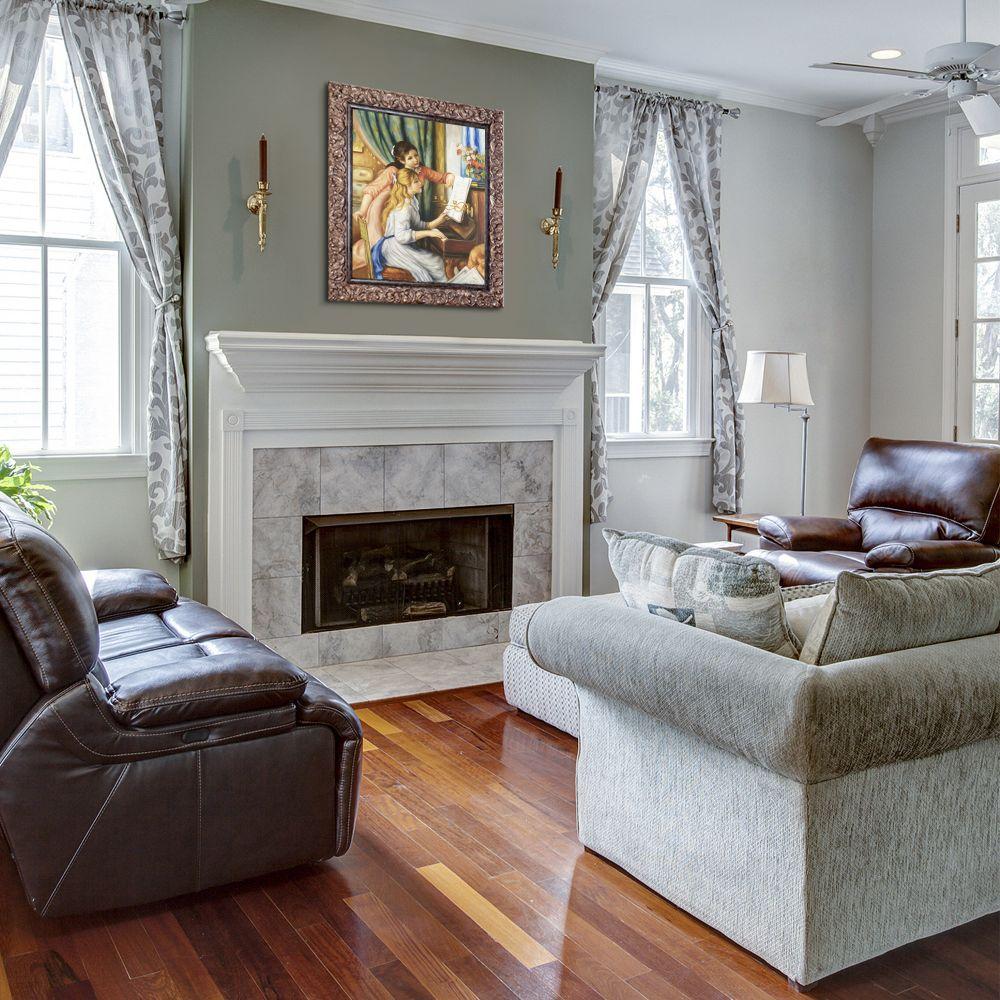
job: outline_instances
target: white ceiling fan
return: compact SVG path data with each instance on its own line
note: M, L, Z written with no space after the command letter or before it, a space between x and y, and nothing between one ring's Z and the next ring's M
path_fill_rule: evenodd
M813 64L813 68L882 74L929 82L930 86L887 97L863 106L821 120L817 123L824 126L837 126L862 120L891 108L943 92L947 93L948 98L957 102L976 134L980 136L1000 133L1000 104L985 89L1000 82L1000 45L966 41L967 8L963 20L963 41L931 48L925 55L925 70L912 70L893 67L841 62Z

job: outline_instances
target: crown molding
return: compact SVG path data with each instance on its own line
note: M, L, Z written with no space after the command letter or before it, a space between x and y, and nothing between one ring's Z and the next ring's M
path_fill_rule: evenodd
M596 63L595 71L598 78L639 84L682 91L704 97L749 104L818 118L836 114L834 109L754 90L730 85L708 77L673 72L636 62L602 56Z
M265 0L267 2L296 7L337 16L366 21L422 32L593 64L600 58L603 52L600 48L569 42L562 38L538 33L524 32L498 26L477 24L401 10L359 0Z

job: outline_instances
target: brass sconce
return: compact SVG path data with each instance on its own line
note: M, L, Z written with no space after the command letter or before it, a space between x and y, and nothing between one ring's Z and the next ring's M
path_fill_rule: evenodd
M248 211L258 217L258 244L260 252L264 251L267 239L267 204L266 200L271 194L268 184L268 172L267 141L265 136L261 135L259 142L259 178L256 192L249 196L246 203Z
M559 232L560 220L563 214L561 206L561 195L563 172L561 166L556 169L553 207L551 216L541 220L540 225L541 231L552 238L552 267L557 268L559 261Z

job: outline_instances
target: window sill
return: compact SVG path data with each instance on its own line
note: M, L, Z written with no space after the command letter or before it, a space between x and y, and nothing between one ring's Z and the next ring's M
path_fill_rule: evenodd
M705 457L710 455L713 439L709 438L670 438L650 436L638 436L634 437L609 437L608 442L608 456L610 460L625 459L641 459L667 457Z
M131 454L81 454L77 455L39 455L15 456L20 460L31 462L41 470L35 477L41 483L75 480L146 478L146 456Z

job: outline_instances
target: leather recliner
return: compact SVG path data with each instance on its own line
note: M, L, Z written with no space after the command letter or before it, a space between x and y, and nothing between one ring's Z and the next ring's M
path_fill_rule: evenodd
M98 571L84 576L63 547L8 500L0 496L0 822L31 905L41 915L65 915L149 902L345 853L353 837L360 779L362 731L355 712L335 693L257 641L241 627L209 607L179 597L162 575L140 570Z
M758 526L762 547L750 553L777 566L784 586L824 582L847 570L895 572L913 572L978 565L1000 557L1000 446L873 438L866 442L854 473L847 518L764 516Z

